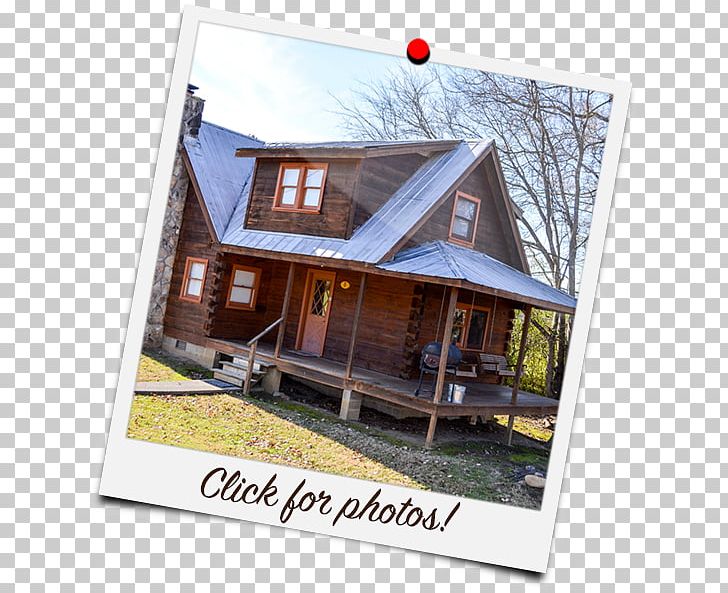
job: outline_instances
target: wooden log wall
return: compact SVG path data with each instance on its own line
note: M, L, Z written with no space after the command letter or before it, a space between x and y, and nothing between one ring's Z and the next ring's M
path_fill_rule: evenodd
M359 159L329 159L320 213L273 210L274 200L281 162L295 162L296 159L258 158L252 188L246 222L247 228L281 232L295 233L328 237L345 237L349 228L352 194L358 171Z
M210 322L209 336L214 338L231 339L246 341L254 336L280 317L283 301L288 268L288 263L283 261L226 254L224 258L216 308ZM259 268L261 272L261 278L254 310L231 308L226 307L227 294L232 277L232 268L236 264ZM262 342L275 343L276 332L272 332L261 338Z
M364 368L399 377L401 372L414 283L398 279L369 275L362 307L353 363L354 367ZM360 282L360 273L330 268L321 268L337 272L324 351L325 358L343 363L347 361L353 319ZM284 341L284 348L295 349L301 315L307 271L307 266L297 266L294 281L289 314ZM341 288L342 280L351 284L348 289ZM282 269L281 274L284 283L287 271Z
M406 337L410 319L410 313L414 283L410 281L371 275L368 280L361 317L360 326L354 365L395 376L399 376L402 371Z
M360 226L390 198L416 171L425 161L427 157L414 153L410 154L366 158L362 161L358 184L354 197L354 208L351 232Z
M419 365L419 339L425 303L424 297L425 287L424 283L416 283L413 288L413 292L411 301L409 321L405 339L404 354L400 371L400 377L406 379L411 379L415 376Z
M213 328L213 322L220 307L225 305L225 297L227 293L223 284L225 268L224 257L222 253L218 252L215 257L208 265L212 268L210 278L210 294L206 310L206 317L204 325L204 331L206 336L210 336L210 333Z
M485 161L463 180L456 190L481 199L474 249L485 253L522 271L522 266L516 242L513 236L507 213L500 194L500 189L495 182L494 164L489 156ZM405 248L436 240L448 240L455 197L455 190L431 216L427 221L411 238Z
M208 310L213 289L213 282L216 271L215 261L218 255L218 249L209 232L197 197L190 183L180 230L164 321L165 333L193 341L194 336L200 344L207 330ZM196 303L179 299L182 286L185 264L188 257L205 258L208 263L201 302Z

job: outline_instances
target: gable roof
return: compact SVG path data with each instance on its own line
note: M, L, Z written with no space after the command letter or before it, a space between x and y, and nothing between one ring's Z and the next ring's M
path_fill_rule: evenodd
M490 289L498 294L512 298L525 297L534 301L537 306L571 312L575 309L577 301L574 297L481 252L443 241L434 241L405 250L397 254L393 260L378 265L377 267L386 271L459 280Z
M457 141L454 148L446 152L439 152L430 157L365 223L360 226L348 240L269 231L246 229L241 225L245 210L238 206L221 243L241 247L286 253L355 261L374 264L379 262L421 221L436 207L438 203L483 156L492 145L491 141Z
M392 254L436 209L459 182L493 150L494 142L481 140L462 141L349 142L273 145L311 155L316 151L343 151L350 155L383 155L382 150L399 150L429 153L429 157L411 177L348 239L332 238L243 228L255 158L234 156L238 154L270 154L271 147L256 139L203 121L197 138L185 137L184 147L217 238L224 245L262 251L337 260L346 260L377 268L385 272L461 281L507 298L525 298L537 306L572 313L577 302L573 297L483 253L443 241L436 241L401 251L391 259ZM505 194L506 205L515 229L515 220L509 197ZM495 154L496 170L501 177L499 162Z
M242 146L261 146L263 142L252 137L203 121L197 137L186 136L183 141L186 154L194 174L194 182L199 188L213 226L217 241L221 239L235 208L240 205L242 198L247 205L247 186L254 164L254 158L241 159L235 156L235 150Z

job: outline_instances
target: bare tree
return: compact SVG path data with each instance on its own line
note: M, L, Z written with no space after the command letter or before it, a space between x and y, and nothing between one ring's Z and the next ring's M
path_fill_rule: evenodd
M349 136L362 139L495 138L511 197L521 212L519 223L533 273L572 295L577 296L587 237L591 220L611 104L611 96L598 92L479 71L429 65L417 69L402 67L390 71L385 78L373 83L362 83L348 103L337 98L342 125ZM549 324L536 326L548 338L547 393L556 396L559 392L571 320L563 315L553 315Z

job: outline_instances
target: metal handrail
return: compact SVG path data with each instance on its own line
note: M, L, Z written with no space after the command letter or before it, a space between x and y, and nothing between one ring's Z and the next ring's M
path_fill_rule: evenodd
M247 346L250 347L265 335L271 331L281 323L282 323L285 318L281 317L275 321L262 331L254 337L247 342Z

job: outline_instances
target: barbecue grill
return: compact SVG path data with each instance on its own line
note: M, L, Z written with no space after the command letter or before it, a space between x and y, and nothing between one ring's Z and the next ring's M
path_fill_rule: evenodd
M420 360L420 373L418 386L415 392L415 396L418 396L422 387L423 379L425 374L431 374L436 376L439 368L442 347L442 343L434 341L425 345L422 350ZM447 363L446 361L445 373L455 375L458 366L462 359L462 354L459 348L454 344L450 344L448 350ZM433 384L433 393L434 391L434 382Z

